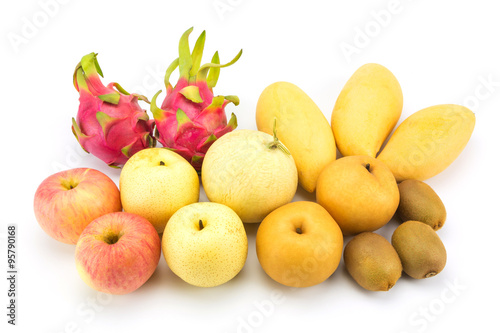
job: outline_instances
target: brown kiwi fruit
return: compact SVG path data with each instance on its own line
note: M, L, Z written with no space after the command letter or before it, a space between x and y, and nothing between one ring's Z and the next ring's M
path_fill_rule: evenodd
M375 291L386 291L392 288L400 277L402 272L402 264L398 255L393 247L384 237L372 232L364 232L355 236L349 241L344 250L344 262L349 273L359 285L368 290Z
M410 220L419 221L429 225L435 230L441 229L446 220L446 209L441 199L429 185L419 180L409 179L398 184L400 195L400 202L397 210L397 214L403 222L409 221Z
M435 231L427 224L417 221L408 221L401 224L394 232L392 236L392 244L396 250L402 263L404 272L413 278L420 279L431 277L436 275L442 271L446 264L447 255L446 250L441 240Z

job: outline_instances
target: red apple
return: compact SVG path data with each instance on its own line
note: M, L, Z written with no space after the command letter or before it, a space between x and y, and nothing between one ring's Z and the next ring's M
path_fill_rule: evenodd
M76 264L78 273L85 282L95 290L111 294L127 294L142 286L153 274L158 264L161 251L161 244L159 236L156 230L148 220L138 215L124 212L115 212L100 217L90 223L82 233L76 246Z
M115 183L106 175L98 170L87 168L76 168L59 172L48 177L40 184L35 194L34 205L35 217L44 231L53 238L64 243L76 244L81 233L91 221L105 214L122 210L119 190Z

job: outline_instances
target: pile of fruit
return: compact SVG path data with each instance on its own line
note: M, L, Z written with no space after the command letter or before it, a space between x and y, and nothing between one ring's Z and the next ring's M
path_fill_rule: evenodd
M224 108L228 103L239 104L237 96L213 94L221 68L234 64L241 57L241 50L230 63L220 64L217 51L209 64L200 65L206 36L203 31L191 51L188 40L192 27L182 35L179 44L179 57L170 64L165 74L166 96L160 107L156 105L159 91L150 102L152 120L138 102L150 103L145 96L129 93L116 83L101 84L102 71L94 53L83 56L74 73L74 84L80 95L80 105L72 130L82 148L113 167L122 167L118 186L102 172L88 168L66 170L50 176L40 184L35 194L34 207L36 218L43 230L57 241L76 245L76 264L79 275L93 289L112 294L124 294L134 291L146 282L156 269L162 251L169 268L187 283L202 287L218 286L232 279L241 271L247 258L248 244L244 223L260 223L256 236L256 249L260 265L270 278L286 286L303 287L317 285L332 275L338 267L343 253L346 268L356 282L367 290L388 290L394 286L403 272L416 279L432 277L442 271L446 263L446 249L436 232L446 221L446 210L439 196L423 181L440 173L454 161L469 141L475 122L474 114L463 106L447 104L428 107L409 116L393 131L402 113L403 99L400 85L389 69L377 64L367 64L359 68L347 82L337 98L329 123L319 108L299 87L287 82L277 82L264 89L257 103L256 120L258 130L238 129L235 114L227 119ZM402 223L393 233L391 242L374 232L388 223L395 215ZM299 186L316 196L316 201L292 202ZM200 180L210 202L199 202ZM170 76L179 67L179 78L174 87L170 84ZM343 238L352 236L345 246Z

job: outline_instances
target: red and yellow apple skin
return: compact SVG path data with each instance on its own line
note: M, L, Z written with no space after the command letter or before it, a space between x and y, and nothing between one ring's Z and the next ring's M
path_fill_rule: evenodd
M81 233L91 221L105 214L122 210L119 190L115 183L106 175L98 170L87 168L76 168L55 173L44 180L37 189L34 200L34 210L36 219L44 231L53 238L66 244L76 244Z
M93 221L84 229L77 243L75 256L77 271L86 284L98 291L111 294L127 294L136 290L148 280L154 272L159 262L161 250L161 243L160 238L156 230L148 220L138 215L124 212L115 212L100 217Z

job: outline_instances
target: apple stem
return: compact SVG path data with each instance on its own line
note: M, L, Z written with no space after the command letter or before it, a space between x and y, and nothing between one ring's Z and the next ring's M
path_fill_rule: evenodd
M365 167L366 167L366 168L370 173L370 165L368 162Z
M62 186L67 190L71 190L76 187L77 187L78 184L79 183L71 179L69 180L63 180L61 183Z
M107 244L112 245L118 242L119 238L120 240L120 235L114 234L109 234L104 240Z
M166 164L162 161L160 161L160 166L164 166Z
M199 230L202 230L204 228L202 220L200 218L199 223Z

